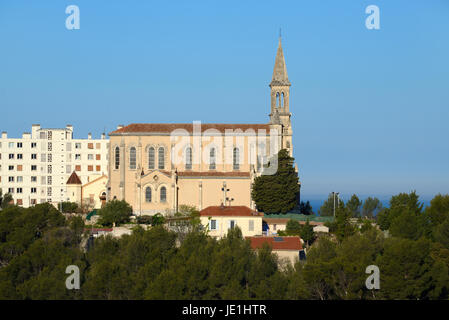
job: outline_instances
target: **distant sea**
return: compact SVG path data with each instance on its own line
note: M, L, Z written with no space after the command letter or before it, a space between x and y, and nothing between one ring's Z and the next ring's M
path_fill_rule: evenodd
M306 195L301 195L301 201L305 202L309 201L312 207L313 212L317 215L318 210L327 199L328 198L324 197L320 199L318 199L315 197L308 199ZM389 207L389 199L382 198L378 197L381 202L383 207ZM420 202L423 203L424 207L429 206L430 204L430 200L424 199L420 199ZM344 197L342 198L344 199L340 198L340 202L342 200L346 203L349 199L349 198ZM367 197L363 198L359 198L364 201Z

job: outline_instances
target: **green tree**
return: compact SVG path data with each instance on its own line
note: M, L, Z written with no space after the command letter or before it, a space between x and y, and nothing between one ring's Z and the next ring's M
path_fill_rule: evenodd
M382 204L378 198L375 198L369 197L364 201L362 209L362 217L373 218L382 208Z
M301 226L299 222L297 220L291 219L287 222L286 227L286 234L289 235L300 235L301 230Z
M9 193L4 194L6 195L2 195L2 190L0 190L0 208L4 209L12 205L13 205L13 198L11 194Z
M313 228L310 224L308 218L306 222L304 225L303 225L300 231L300 235L303 240L305 241L307 247L308 245L309 247L310 242L313 241L315 235L313 229Z
M449 249L449 217L447 217L445 221L435 227L434 235L434 239L440 243L446 248Z
M288 151L282 148L276 156L279 164L276 173L269 175L262 174L261 176L255 178L252 188L252 197L256 203L257 209L266 213L286 213L298 206L299 188L299 181L297 173L294 168L293 165L294 158L290 157Z
M350 199L346 204L346 206L351 213L351 216L357 218L361 216L361 211L362 203L361 199L360 201L356 194L353 194Z
M99 210L98 214L100 217L98 222L105 226L111 226L115 223L116 224L124 223L128 221L132 213L132 208L126 201L122 200L113 200L106 203L104 207Z
M431 200L430 205L430 206L426 208L426 212L429 216L432 224L434 226L438 225L444 222L449 216L449 195L444 195L438 194Z
M344 206L344 202L339 200L336 194L335 196L331 193L330 193L327 200L325 201L324 202L318 211L319 216L334 216L334 203L335 205L335 213L338 209L339 208L343 208Z
M305 204L302 200L299 207L299 209L301 214L308 215L309 215L313 214L312 207L310 204L310 203L308 200Z

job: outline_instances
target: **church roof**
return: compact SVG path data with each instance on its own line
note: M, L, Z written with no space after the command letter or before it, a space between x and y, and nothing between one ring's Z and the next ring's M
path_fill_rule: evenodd
M271 80L270 86L275 85L286 85L290 86L291 85L288 79L287 70L285 61L282 48L281 39L280 37L279 39L279 43L274 67L272 81Z
M67 184L77 184L81 185L82 183L80 179L76 173L75 171L74 171L69 178L66 183Z
M190 133L193 133L193 123L133 123L109 133L109 135L114 135L144 133L170 133L177 129L181 129L185 130ZM268 135L270 128L269 124L219 124L211 123L207 124L201 123L201 131L203 132L210 129L215 129L221 133L225 133L225 130L235 130L240 129L244 132L249 129L255 130L257 135L257 130L266 130Z

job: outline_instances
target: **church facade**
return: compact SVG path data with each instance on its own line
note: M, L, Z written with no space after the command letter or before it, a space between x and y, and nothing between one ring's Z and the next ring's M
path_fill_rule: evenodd
M273 174L277 169L275 161L268 163L268 159L282 148L287 149L292 156L292 138L291 115L289 108L290 86L280 38L279 40L272 80L270 84L271 96L271 106L268 124L220 124L212 123L204 124L199 122L175 124L165 123L136 123L125 126L118 126L117 130L110 133L109 154L109 176L107 196L109 200L115 199L128 201L136 215L151 215L157 213L172 213L177 211L180 205L189 205L201 210L209 206L225 205L255 207L251 197L251 186L254 178L261 174Z

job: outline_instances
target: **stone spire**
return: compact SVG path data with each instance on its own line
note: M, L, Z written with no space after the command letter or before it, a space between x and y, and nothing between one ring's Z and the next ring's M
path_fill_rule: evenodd
M270 84L270 87L274 85L281 86L289 86L291 85L288 79L287 70L284 57L281 41L281 37L279 37L279 41L277 53L274 67L272 80Z

